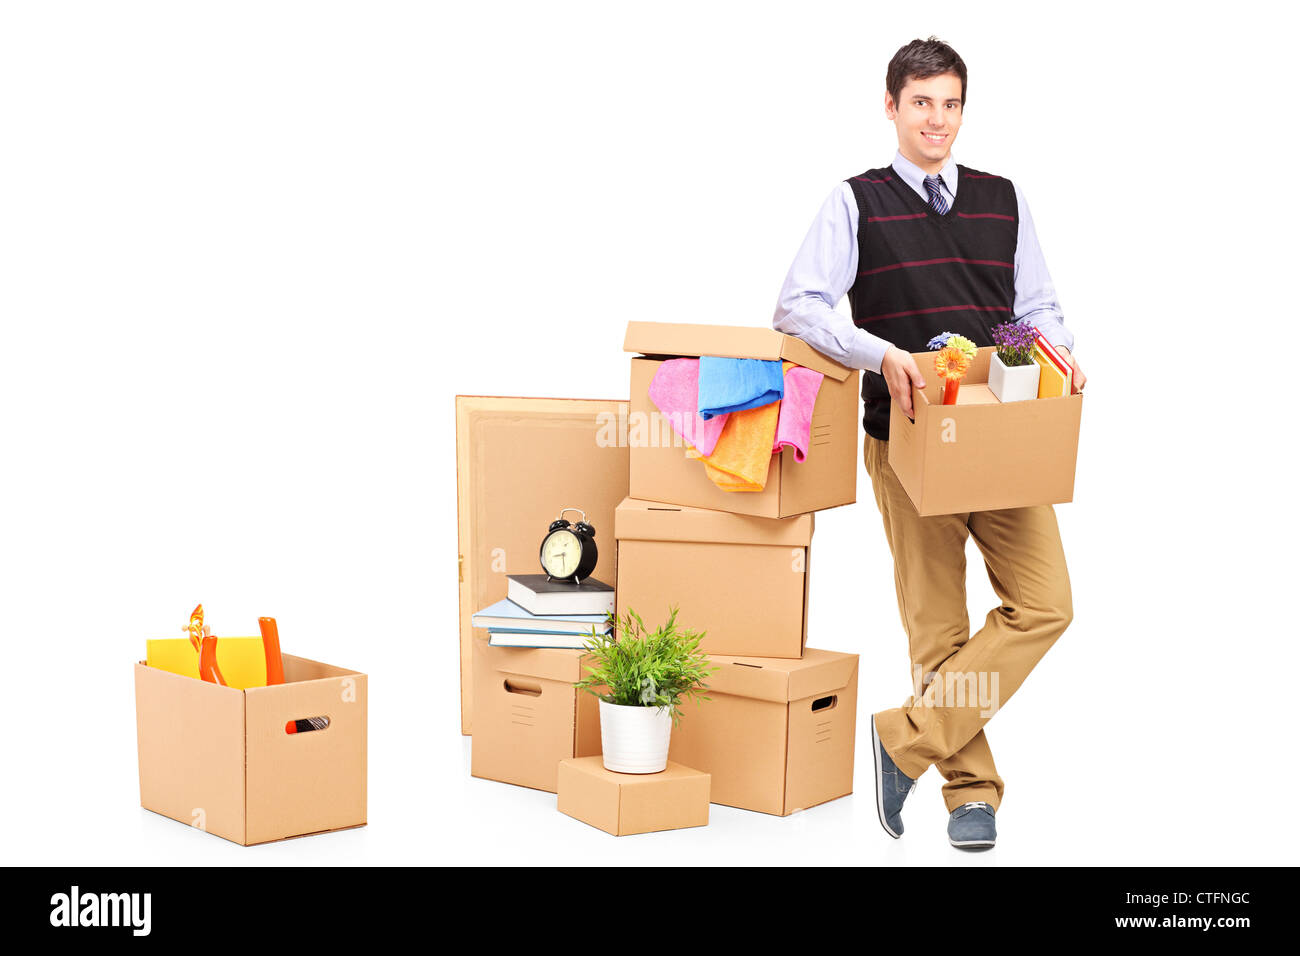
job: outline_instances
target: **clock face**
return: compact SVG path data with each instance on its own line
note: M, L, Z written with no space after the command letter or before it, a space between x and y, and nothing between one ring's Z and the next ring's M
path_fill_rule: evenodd
M542 564L547 573L556 578L564 578L571 577L577 569L582 556L582 543L572 531L561 529L548 534L542 549Z

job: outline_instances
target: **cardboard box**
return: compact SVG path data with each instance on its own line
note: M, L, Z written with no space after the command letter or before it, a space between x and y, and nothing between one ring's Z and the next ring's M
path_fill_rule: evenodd
M286 684L237 690L136 663L135 678L141 806L244 846L366 824L367 789L367 676L361 673L285 654L283 658ZM326 716L330 723L324 730L290 734L284 729L290 720Z
M767 328L640 322L628 323L624 351L643 353L631 360L631 395L627 433L630 453L630 497L756 516L787 517L855 502L859 443L859 372L837 364L798 339ZM649 386L663 360L675 357L697 357L705 355L773 360L785 359L825 374L814 408L810 443L805 462L797 463L789 451L773 456L763 492L729 492L721 490L707 477L702 462L685 457L687 446L649 399Z
M471 775L556 793L558 766L562 759L601 754L598 698L572 686L585 674L580 667L586 652L579 650L493 647L485 635L474 637L474 727L471 764Z
M712 655L711 661L720 668L708 677L708 702L683 701L681 722L672 732L669 759L711 773L711 802L783 816L852 793L855 740L858 655L807 648L801 661Z
M613 519L615 506L628 494L629 448L621 441L618 424L627 420L628 402L580 399L456 396L456 413L461 691L461 733L472 731L472 615L507 596L507 574L541 573L538 551L548 526L563 507L581 507L595 530L599 560L591 576L610 585L615 585Z
M605 770L600 755L560 761L558 776L557 808L561 812L617 836L707 825L710 799L710 775L669 761L664 771L652 774L624 774Z
M921 516L953 514L1068 502L1072 500L1083 396L1077 391L1065 396L999 404L987 389L989 364L995 348L981 348L959 390L957 405L942 406L943 382L934 370L934 352L913 354L928 387L913 390L915 421L909 420L896 402L891 406L889 462Z
M700 646L706 653L789 658L800 658L806 641L808 598L808 564L814 521L812 513L784 519L740 515L627 498L616 508L614 533L617 541L616 613L621 617L631 607L652 630L667 620L672 604L679 607L677 622L684 629L707 632Z

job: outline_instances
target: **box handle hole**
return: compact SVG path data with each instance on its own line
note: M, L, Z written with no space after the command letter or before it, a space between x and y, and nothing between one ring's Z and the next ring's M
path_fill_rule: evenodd
M285 734L294 734L318 731L326 729L330 724L330 718L326 716L319 716L286 721Z
M509 693L518 694L533 697L537 697L541 695L541 689L540 685L514 681L508 679L503 682L504 689Z
M837 700L837 695L832 695L826 697L820 698L813 701L811 709L815 712L832 709L836 706Z

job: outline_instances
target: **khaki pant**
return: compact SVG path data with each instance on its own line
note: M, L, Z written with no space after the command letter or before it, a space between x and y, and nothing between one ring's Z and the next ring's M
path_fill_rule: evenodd
M894 559L898 604L909 647L915 693L903 706L874 715L882 744L902 772L915 780L933 764L946 780L942 791L949 812L969 801L986 801L997 810L1004 790L983 727L997 707L1006 702L1073 619L1070 584L1054 510L1046 506L920 518L888 461L888 443L865 435L864 457ZM969 534L983 553L991 583L1002 604L989 613L982 629L970 636L965 587L965 545Z

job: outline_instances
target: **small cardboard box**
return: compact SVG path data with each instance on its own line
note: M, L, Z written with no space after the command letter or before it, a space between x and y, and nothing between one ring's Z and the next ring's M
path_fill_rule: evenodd
M710 797L710 775L669 761L664 771L651 774L627 774L605 770L600 756L561 760L558 773L557 809L561 812L616 836L708 825Z
M366 824L367 799L367 675L287 654L283 658L286 684L237 690L136 663L135 678L141 806L244 846ZM312 732L286 733L287 722L309 717L329 717L328 727Z
M474 636L474 705L471 775L556 793L558 764L562 759L601 754L598 699L594 695L575 689L572 684L587 674L580 669L586 653L582 650L491 647L486 636Z
M631 393L627 432L630 456L629 495L635 498L764 517L787 517L855 502L858 465L858 371L839 365L798 339L767 328L643 322L629 322L623 350L642 354L631 360ZM810 444L805 461L798 463L789 451L773 456L763 492L730 492L721 490L707 476L702 462L686 457L687 446L649 398L649 387L660 365L669 358L706 356L789 361L824 373L812 417Z
M889 462L921 516L965 513L1072 501L1083 396L1076 390L1067 396L1001 403L987 389L989 364L995 348L980 348L958 392L957 405L942 405L943 381L934 370L934 352L913 354L928 387L913 390L914 421L909 419L895 401L891 406Z
M616 612L621 618L631 607L651 630L667 619L672 604L679 607L677 622L684 629L707 632L700 646L706 653L789 658L800 658L806 641L808 598L808 563L815 518L810 513L783 519L756 517L627 498L615 510L615 536L617 543Z
M707 702L683 700L681 722L672 732L669 759L711 773L711 802L783 816L852 793L853 781L858 655L807 648L801 661L712 655L711 662L720 668L708 677Z

